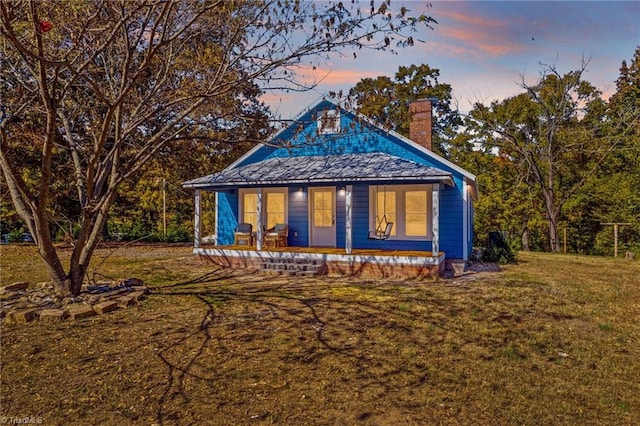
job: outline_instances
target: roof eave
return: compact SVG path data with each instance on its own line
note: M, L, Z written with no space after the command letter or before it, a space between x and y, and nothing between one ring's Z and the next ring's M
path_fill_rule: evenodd
M221 188L231 188L246 187L284 185L317 184L343 184L351 182L358 183L399 182L439 183L445 184L449 186L455 186L453 179L450 175L435 175L437 176L421 177L410 176L408 177L346 177L340 180L332 179L296 179L286 180L229 182L204 182L200 183L194 182L186 182L182 184L184 188L202 189Z

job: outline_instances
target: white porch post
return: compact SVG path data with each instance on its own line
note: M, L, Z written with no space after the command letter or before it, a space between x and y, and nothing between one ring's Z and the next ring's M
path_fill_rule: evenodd
M262 250L263 234L262 214L263 206L263 188L257 188L257 235L256 248L258 251Z
M201 190L196 189L194 199L195 208L194 223L194 248L199 248L201 245Z
M218 245L219 238L218 235L218 224L219 208L218 210L219 202L219 192L215 192L215 197L214 222L214 245Z
M346 240L345 243L346 253L351 255L352 251L352 197L353 185L346 185L345 201L346 211L346 220L345 225L346 229L345 236Z
M436 257L439 255L439 190L440 192L439 184L434 184L432 187L432 255Z

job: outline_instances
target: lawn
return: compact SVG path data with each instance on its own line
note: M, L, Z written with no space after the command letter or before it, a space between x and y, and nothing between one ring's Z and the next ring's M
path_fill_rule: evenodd
M95 259L95 276L142 278L154 291L143 304L107 315L74 322L2 326L1 418L35 417L45 424L196 424L377 425L476 424L561 425L590 424L640 424L640 261L520 252L518 265L504 266L502 272L474 274L464 278L424 282L385 281L350 278L281 278L209 267L192 257L188 246L157 246L122 247L103 260L112 249L99 249ZM45 280L32 246L1 246L2 284L24 279L34 282Z

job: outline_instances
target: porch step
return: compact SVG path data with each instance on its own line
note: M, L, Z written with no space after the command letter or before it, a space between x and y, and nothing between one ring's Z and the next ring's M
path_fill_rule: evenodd
M297 276L315 276L322 275L324 272L325 266L323 261L310 259L274 258L270 258L261 263L260 268L262 272L280 275Z

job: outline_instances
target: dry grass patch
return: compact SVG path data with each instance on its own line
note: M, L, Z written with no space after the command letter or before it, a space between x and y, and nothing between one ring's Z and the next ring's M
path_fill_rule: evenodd
M142 306L74 323L2 327L2 416L40 415L47 424L95 423L100 424L438 424L633 424L640 416L640 326L639 263L610 259L522 253L520 265L506 266L503 272L473 275L467 278L430 283L324 278L276 278L224 270L214 270L192 258L187 247L137 247L113 254L103 266L104 273L139 277L156 290ZM3 248L2 269L15 267L5 261Z

